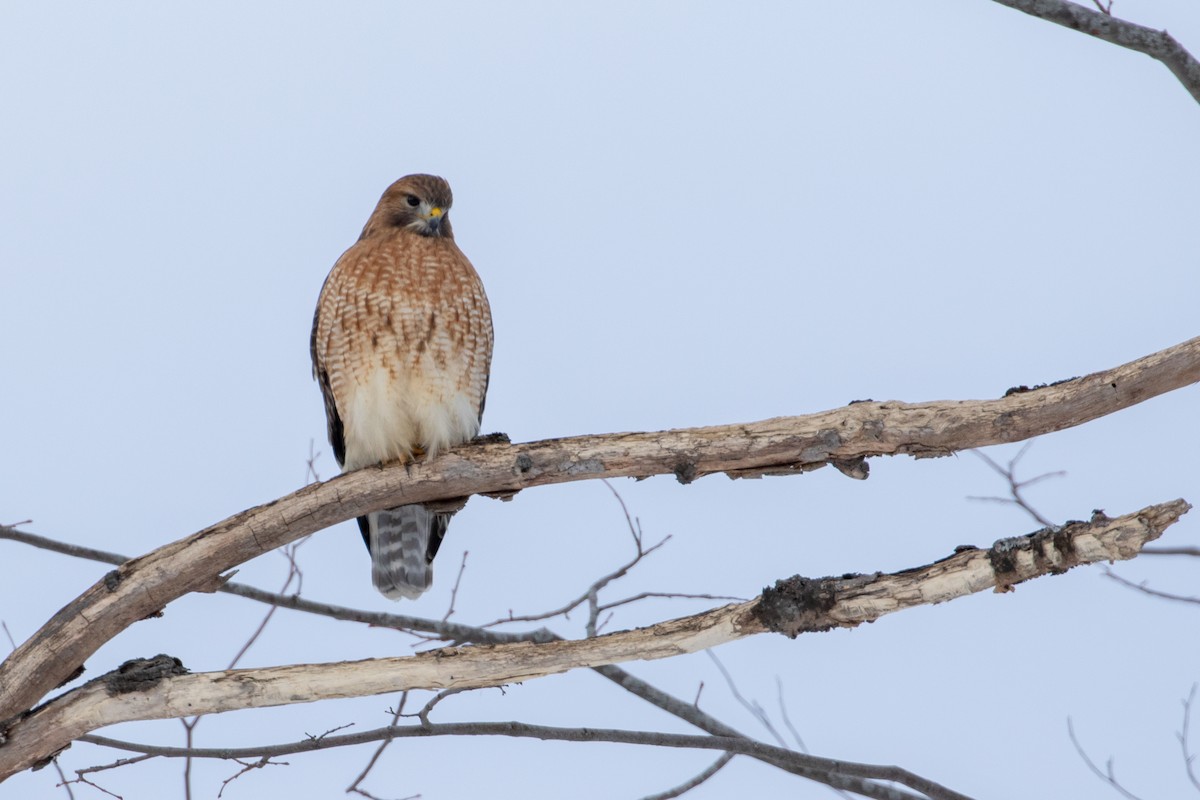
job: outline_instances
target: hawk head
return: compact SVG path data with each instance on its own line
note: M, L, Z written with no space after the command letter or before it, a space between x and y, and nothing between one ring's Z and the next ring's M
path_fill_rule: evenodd
M453 238L451 227L447 215L452 203L452 194L449 184L441 177L424 174L413 174L399 179L386 189L364 228L361 238L390 229L405 229L423 236Z

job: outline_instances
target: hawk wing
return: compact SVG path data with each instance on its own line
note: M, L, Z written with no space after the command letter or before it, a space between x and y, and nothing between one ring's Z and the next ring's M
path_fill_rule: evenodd
M310 337L310 351L313 367L313 375L321 390L326 413L328 438L339 467L345 464L345 453L344 425L338 411L330 383L329 376L321 361L317 346L317 333L321 309L319 304L314 314L312 331Z

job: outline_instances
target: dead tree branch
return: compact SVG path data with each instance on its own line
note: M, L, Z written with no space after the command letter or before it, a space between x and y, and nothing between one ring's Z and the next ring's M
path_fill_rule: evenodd
M93 652L129 625L162 610L169 602L189 592L218 590L223 582L222 573L250 559L316 531L378 509L480 493L509 494L534 486L588 479L673 474L683 483L719 471L735 476L800 473L831 462L846 467L870 456L907 454L921 457L1017 441L1081 424L1200 380L1200 337L1196 338L1113 369L1033 389L1019 388L995 400L918 403L862 402L830 411L743 424L660 432L593 435L515 445L504 442L476 443L419 464L364 469L306 487L286 497L251 509L122 565L62 609L0 665L0 721L17 717L77 670Z
M1092 520L1002 540L989 549L963 549L933 564L894 573L811 580L798 576L779 582L756 599L638 629L579 640L448 647L408 657L180 675L178 662L166 656L141 661L96 679L44 705L0 730L0 779L38 763L93 729L125 721L166 718L417 689L477 688L522 681L583 667L599 667L634 659L649 660L689 653L769 630L789 635L857 625L912 606L942 602L991 588L1001 593L1036 576L1061 573L1080 564L1131 558L1191 508L1185 501L1177 500L1114 519L1096 514Z
M821 782L871 797L914 797L908 793L890 794L887 787L864 785L864 782L893 781L937 800L971 800L966 796L898 767L858 763L809 755L749 739L598 728L566 728L511 722L468 722L386 727L374 730L262 747L195 749L149 746L93 737L96 743L136 752L166 757L241 759L274 757L329 748L405 738L440 736L504 736L578 742L601 742L723 751L745 755Z
M1033 16L1086 34L1112 44L1144 54L1164 64L1175 76L1196 101L1200 103L1200 63L1166 31L1159 31L1111 16L1111 3L1100 11L1063 0L994 0L1001 4Z
M459 644L468 643L502 644L521 641L538 642L556 641L562 638L544 628L521 632L504 632L442 620L440 621L391 613L370 611L314 601L291 594L284 595L229 581L218 590L270 605L329 618L399 631L428 633L433 637ZM599 674L643 700L711 734L726 736L742 736L739 732L702 711L693 703L686 703L658 689L617 666L610 665L592 668ZM0 527L0 538L9 538L43 549L107 563L120 564L128 560L127 556L67 544L11 528Z

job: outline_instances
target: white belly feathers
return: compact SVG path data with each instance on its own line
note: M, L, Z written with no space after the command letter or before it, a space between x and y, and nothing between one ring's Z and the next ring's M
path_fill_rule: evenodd
M343 417L345 442L345 471L385 462L411 459L415 451L423 451L431 457L447 447L473 439L479 429L477 399L461 388L457 370L426 368L421 363L413 370L390 370L381 365L368 370L363 381L353 381L347 388Z

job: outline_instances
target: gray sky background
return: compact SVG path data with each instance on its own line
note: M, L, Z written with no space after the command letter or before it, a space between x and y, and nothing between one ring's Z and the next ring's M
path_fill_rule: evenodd
M1114 366L1196 335L1200 109L1160 63L982 0L914 3L7 3L0 11L0 267L2 271L0 520L52 537L137 555L303 485L311 441L323 479L336 474L307 352L312 311L321 282L392 179L413 171L440 173L453 184L456 237L483 277L494 311L497 347L484 427L522 441L565 435L739 422L823 410L857 399L970 399ZM718 650L741 690L777 715L777 677L792 721L816 755L900 765L978 798L1114 796L1086 770L1067 737L1068 716L1095 760L1113 758L1124 785L1144 798L1182 797L1190 790L1177 740L1183 699L1200 676L1197 607L1148 599L1090 569L798 641L763 636ZM649 539L673 538L609 596L652 590L750 596L778 577L903 569L1037 527L1019 510L966 498L1004 493L1004 485L972 454L936 460L874 460L870 481L852 482L831 469L784 480L615 483ZM528 490L506 505L477 497L450 527L433 591L398 610L440 618L463 550L470 552L455 619L476 623L555 607L631 555L622 510L600 482ZM636 798L677 784L712 761L711 754L493 739L404 741L389 750L366 786L380 797ZM1067 472L1029 492L1042 514L1057 520L1125 513L1178 497L1200 500L1195 387L1037 441L1021 473ZM441 721L490 719L692 732L587 671L453 698L438 708ZM89 677L134 657L169 652L195 671L224 668L265 608L230 596L189 596L123 634L88 661ZM0 615L19 642L108 568L0 543ZM196 731L202 746L283 742L352 722L360 729L385 725L393 696L210 717ZM243 664L252 666L407 654L412 642L397 635L281 612ZM318 534L301 549L305 597L373 609L397 608L373 591L358 531L349 522ZM342 749L243 776L224 797L340 798L370 752ZM630 670L688 700L748 733L767 735L735 700L708 656L629 665ZM830 797L829 791L740 758L690 797ZM153 762L99 775L101 785L128 798L181 797L180 763ZM1113 10L1200 50L1200 8L1189 2L1132 2ZM1195 564L1147 557L1114 569L1127 579L1195 595ZM710 605L677 600L622 607L609 628L637 626ZM66 797L51 770L18 776L0 788L4 798ZM105 730L116 737L183 744L176 720ZM287 566L276 553L246 565L237 579L277 589ZM221 762L196 768L197 797L212 797L235 768ZM77 744L61 760L68 769L114 760L119 754ZM1197 545L1200 511L1170 530L1164 544ZM578 636L579 617L555 628Z

